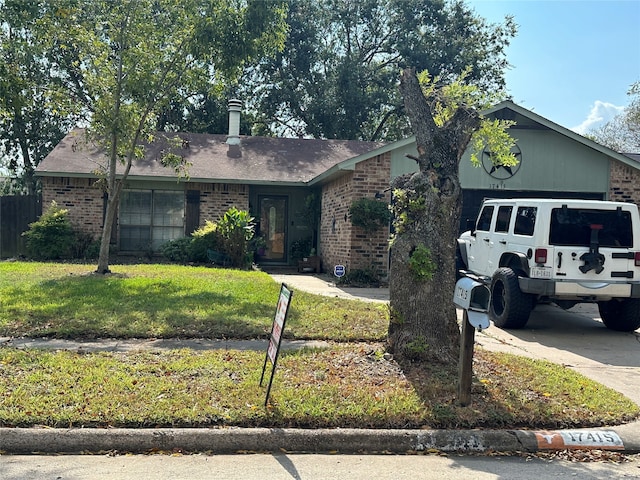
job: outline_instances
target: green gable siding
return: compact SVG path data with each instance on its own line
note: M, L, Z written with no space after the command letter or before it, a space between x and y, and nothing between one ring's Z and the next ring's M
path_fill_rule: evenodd
M605 155L552 130L526 130L515 128L511 133L516 140L521 152L521 162L512 178L500 179L493 178L483 167L473 167L470 161L470 152L465 153L460 165L460 178L463 188L470 189L536 190L541 191L607 193L609 186L609 160Z

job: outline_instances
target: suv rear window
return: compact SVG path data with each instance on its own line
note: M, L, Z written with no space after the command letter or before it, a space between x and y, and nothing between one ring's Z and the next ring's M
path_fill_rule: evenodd
M632 224L630 212L618 210L575 209L563 207L552 210L551 217L549 244L553 245L566 246L590 246L592 234L592 225L599 225L602 229L596 229L598 244L603 247L632 247L633 243Z

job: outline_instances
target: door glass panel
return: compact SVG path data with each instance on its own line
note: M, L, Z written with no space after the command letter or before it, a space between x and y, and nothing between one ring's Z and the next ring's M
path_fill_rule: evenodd
M260 197L260 230L259 234L262 235L266 243L263 255L259 256L261 260L274 261L286 261L286 248L287 244L286 231L286 221L287 198L274 196L266 197Z

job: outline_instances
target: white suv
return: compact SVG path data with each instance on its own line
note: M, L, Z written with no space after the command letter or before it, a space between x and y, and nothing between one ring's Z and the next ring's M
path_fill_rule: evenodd
M462 234L458 241L457 270L474 276L491 286L490 316L496 326L504 328L522 328L527 322L532 309L538 301L551 301L564 308L570 308L578 302L597 302L603 322L610 329L620 331L632 331L640 327L640 219L637 206L631 203L561 199L511 199L485 201L473 229Z

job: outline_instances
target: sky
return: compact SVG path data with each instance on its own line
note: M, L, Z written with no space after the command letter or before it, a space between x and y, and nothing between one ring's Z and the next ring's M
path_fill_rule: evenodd
M629 104L628 89L634 83L640 81L640 0L467 0L467 4L490 23L503 23L505 15L512 15L519 27L517 35L506 50L507 58L512 67L506 74L507 89L515 103L562 126L583 134L611 119Z

